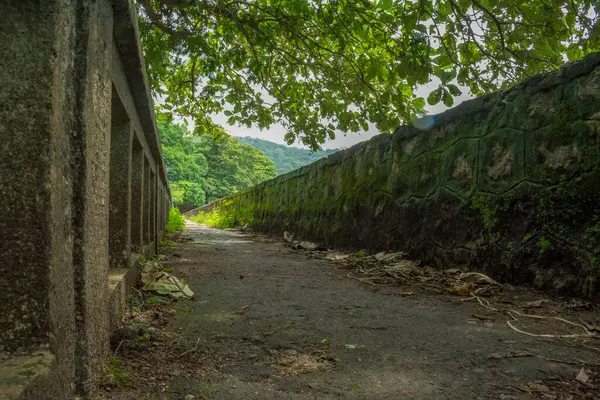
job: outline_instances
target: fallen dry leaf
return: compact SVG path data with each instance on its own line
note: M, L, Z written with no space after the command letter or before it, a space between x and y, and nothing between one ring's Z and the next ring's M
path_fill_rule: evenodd
M481 273L475 272L468 272L460 275L459 278L460 280L477 284L490 284L498 286L501 286L500 283Z
M504 355L505 358L509 358L526 357L532 357L535 355L531 353L523 350L517 350L515 351L509 352Z
M590 379L584 368L582 367L580 371L576 377L576 381L577 380L583 383L587 383L589 380Z
M526 308L538 308L542 306L544 304L550 302L549 300L545 299L541 299L539 300L533 301L525 303L524 306Z
M449 293L458 295L463 296L469 296L470 294L470 286L468 283L464 283L466 284L456 286L451 288L446 288L446 291Z
M521 390L531 393L549 393L550 389L540 381L536 381L527 384L522 387Z

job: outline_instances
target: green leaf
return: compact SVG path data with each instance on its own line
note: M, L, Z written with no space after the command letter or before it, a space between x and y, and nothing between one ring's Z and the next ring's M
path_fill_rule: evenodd
M459 96L463 93L462 92L456 85L452 84L448 84L447 87L449 91L452 96Z
M453 97L452 96L448 91L444 90L443 91L443 103L448 107L452 107L454 103Z
M454 65L454 64L448 55L444 54L443 54L439 56L435 59L436 66L437 65L442 68L447 68Z
M423 110L426 104L425 99L421 97L419 97L414 100L413 105L418 109Z
M380 0L378 4L378 7L384 10L388 10L392 8L393 6L393 0Z
M442 94L442 88L438 88L430 93L428 96L427 101L429 105L434 105L438 104L441 100Z
M380 64L379 74L384 81L388 79L389 75L388 65Z

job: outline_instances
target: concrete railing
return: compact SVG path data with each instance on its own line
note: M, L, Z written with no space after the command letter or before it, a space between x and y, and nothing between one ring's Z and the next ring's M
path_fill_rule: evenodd
M164 231L171 201L137 29L135 5L129 0L55 0L33 1L8 0L0 3L0 134L2 140L0 163L0 274L0 399L64 399L89 395L102 373L102 366L109 356L109 335L129 287L136 280L138 256L153 254Z

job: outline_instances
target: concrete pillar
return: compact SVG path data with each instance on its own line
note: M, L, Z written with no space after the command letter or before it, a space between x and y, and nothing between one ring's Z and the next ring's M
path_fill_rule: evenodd
M143 236L142 232L143 220L143 190L144 184L143 180L145 159L142 147L136 135L136 132L132 132L131 143L132 154L131 158L132 162L131 177L131 244L133 252L140 252L143 244Z
M75 28L78 36L73 73L78 83L75 99L77 117L71 130L71 140L74 170L73 210L74 238L75 294L76 318L78 333L76 340L76 360L77 392L84 396L88 394L101 377L102 362L109 356L109 312L107 290L108 285L109 253L108 233L109 225L109 193L112 99L112 81L111 77L113 34L113 9L111 0L76 0L77 6L76 13L78 22Z
M0 351L3 355L35 353L41 354L27 371L27 376L14 375L15 381L1 377L11 393L18 396L25 387L11 386L32 379L31 372L42 373L27 389L29 394L19 398L71 398L71 385L74 375L73 367L75 327L74 306L72 211L71 203L73 179L71 175L70 137L75 87L72 77L73 66L72 59L75 49L75 7L64 0L35 1L35 7L28 1L0 1L0 161L0 303Z
M131 227L130 205L131 201L131 142L132 128L125 109L113 87L110 170L110 192L109 215L109 267L114 268L128 267L130 251Z

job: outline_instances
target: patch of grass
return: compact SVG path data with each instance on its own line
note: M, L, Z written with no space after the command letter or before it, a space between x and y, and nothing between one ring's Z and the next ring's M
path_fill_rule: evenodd
M148 299L147 300L146 302L150 305L162 303L166 302L162 296L153 296Z
M220 208L216 208L209 212L202 212L195 216L191 218L191 220L198 223L207 225L207 226L220 229L231 228L236 227L236 219L234 215L223 212Z
M537 243L539 250L540 254L544 253L551 245L551 242L544 237L540 237Z
M361 258L363 257L367 257L369 255L367 251L363 249L364 250L360 250L355 253L355 257Z
M172 250L174 247L175 246L175 242L172 240L168 238L165 238L160 241L160 247L167 250Z
M230 203L226 203L221 206L215 208L209 212L202 212L195 216L190 218L192 221L209 226L210 227L221 229L242 227L247 224L252 224L254 217L254 206L248 206L232 207Z
M150 334L146 334L148 333L144 334L138 337L138 341L149 341L151 338Z
M109 360L107 371L105 377L105 384L118 387L125 386L132 386L135 381L135 376L124 368L122 361L114 357Z
M172 232L183 230L185 226L185 223L183 217L178 209L174 207L170 209L166 229L167 233L174 233Z

